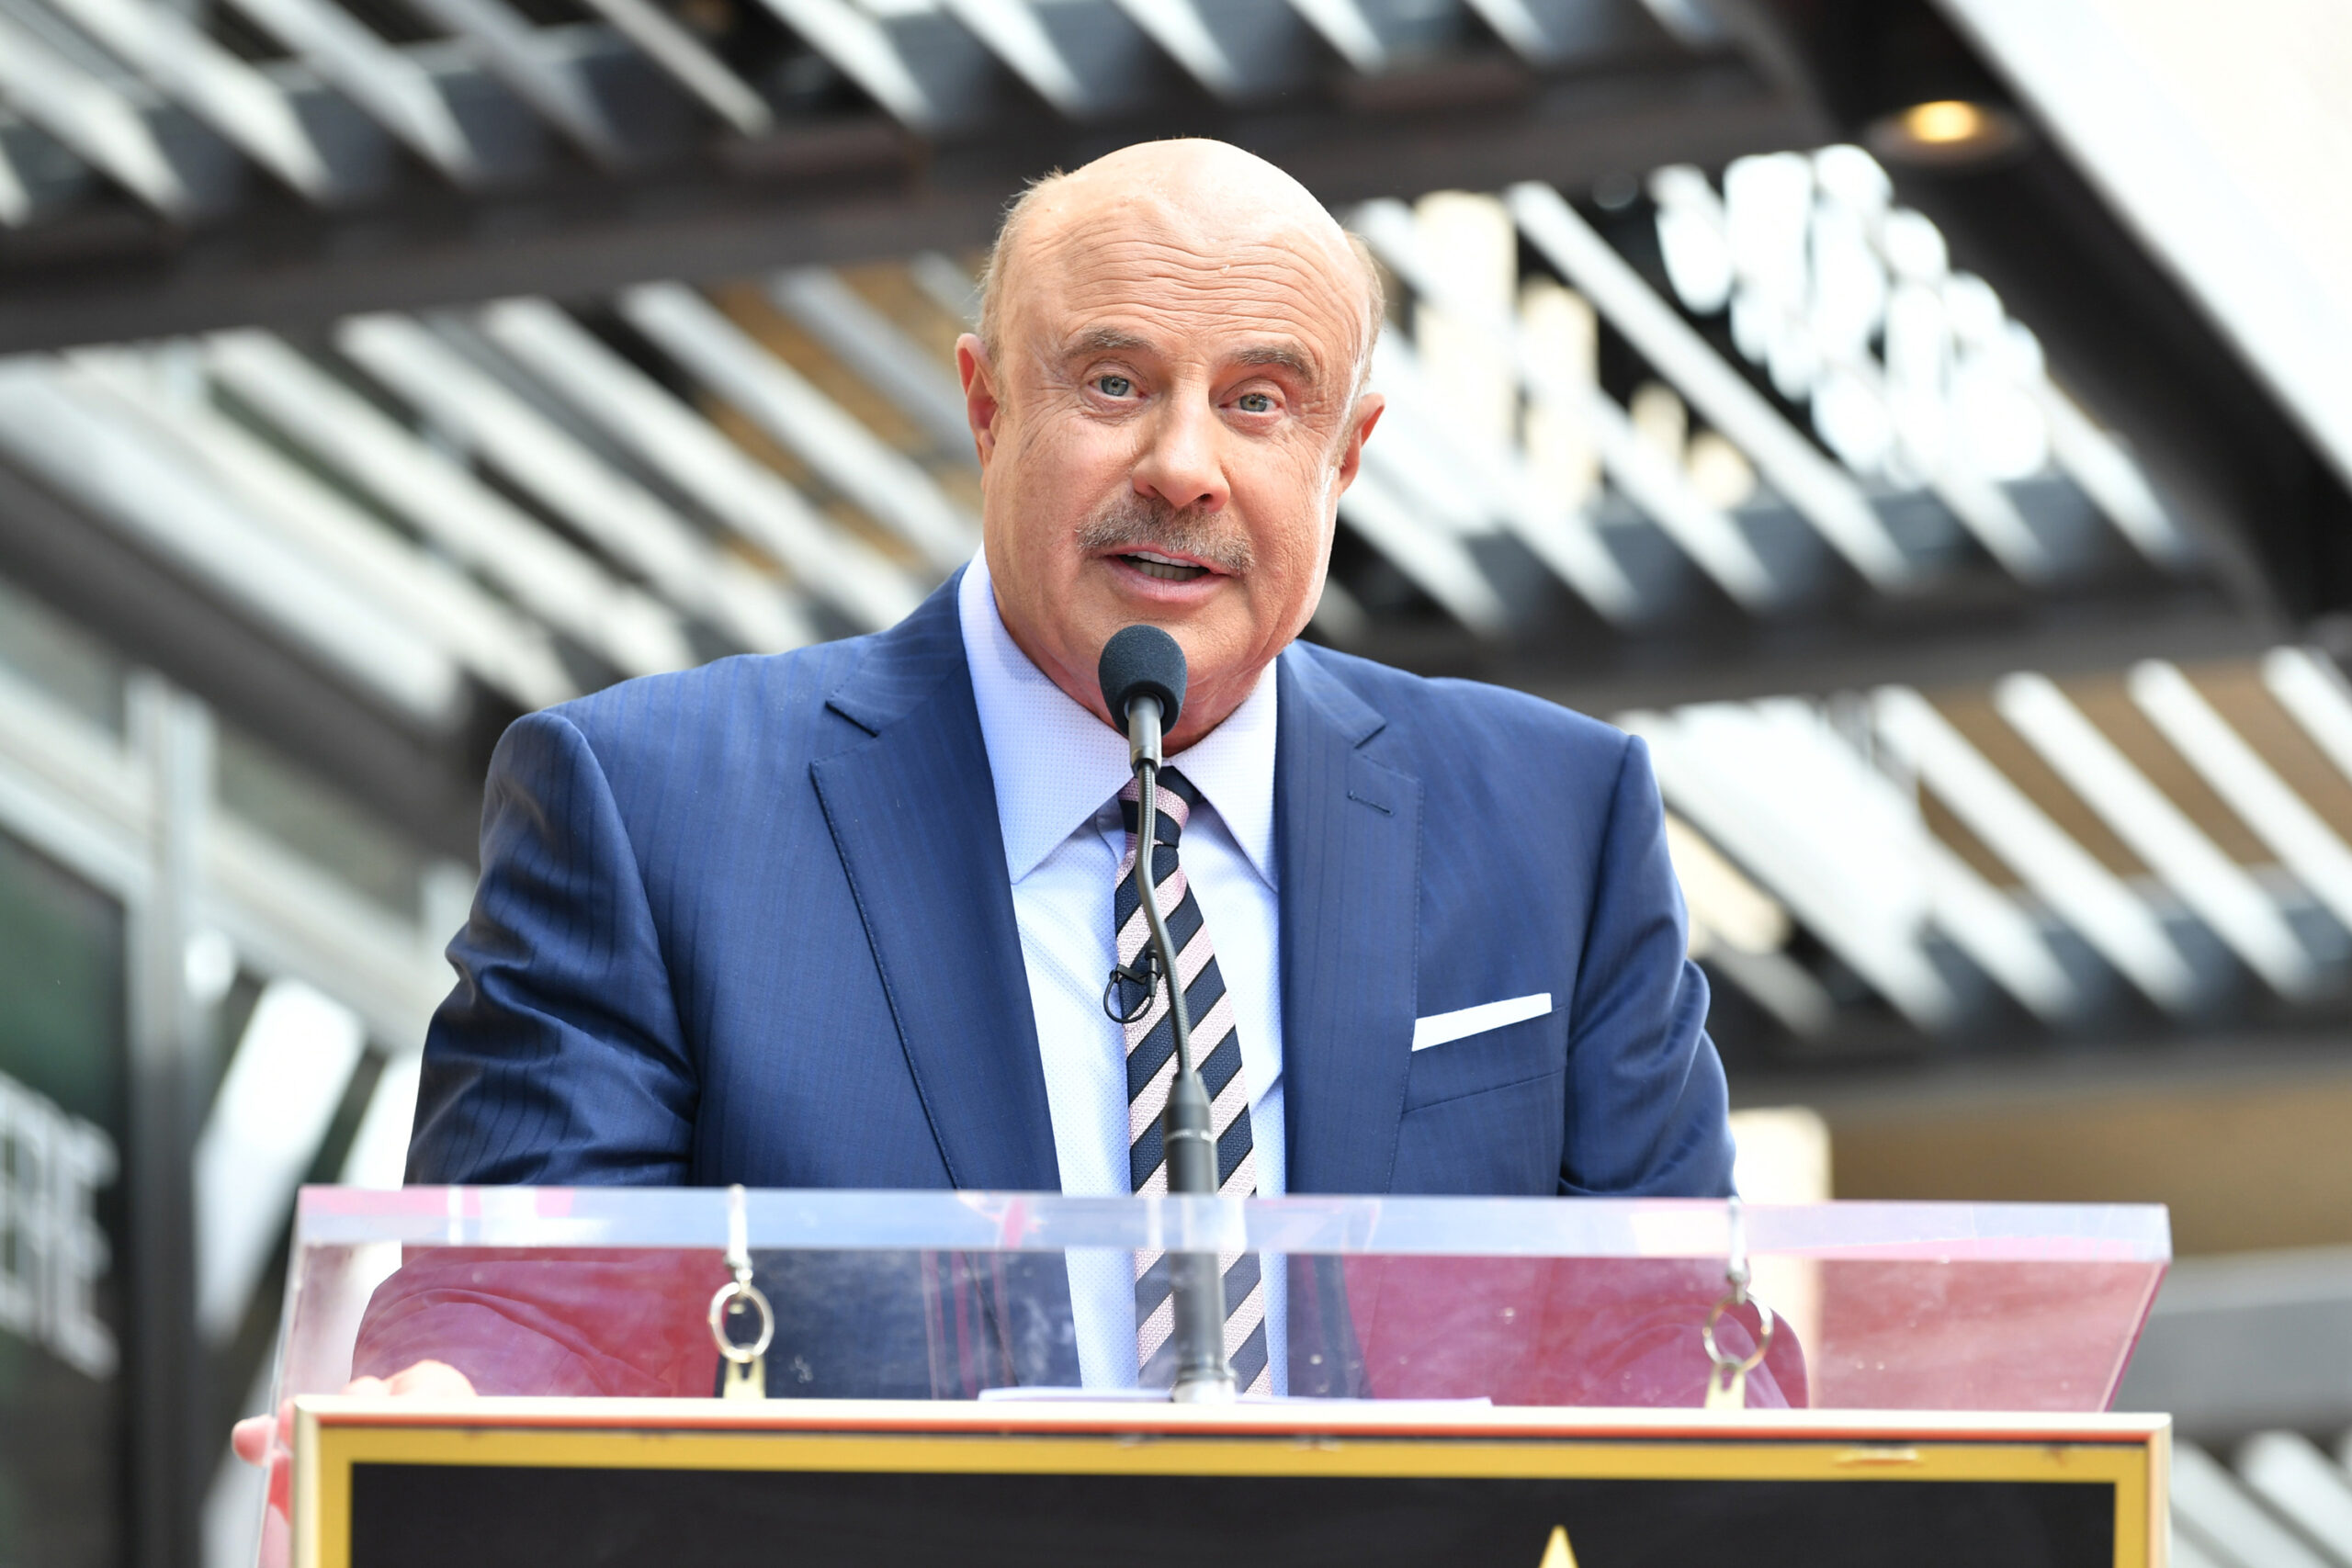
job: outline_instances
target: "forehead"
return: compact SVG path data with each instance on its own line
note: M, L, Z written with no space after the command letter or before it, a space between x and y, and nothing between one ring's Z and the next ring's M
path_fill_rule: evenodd
M1047 353L1104 327L1125 330L1170 353L1212 355L1275 338L1294 344L1320 367L1351 361L1359 346L1363 304L1350 265L1301 226L1277 222L1218 225L1187 222L1138 200L1090 215L1054 214L1035 236L1025 236L1011 279L1012 325Z

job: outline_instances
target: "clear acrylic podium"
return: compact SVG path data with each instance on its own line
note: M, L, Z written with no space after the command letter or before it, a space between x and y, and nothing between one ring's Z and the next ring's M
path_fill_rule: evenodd
M1692 1561L1736 1549L1747 1563L2164 1562L2165 1421L2105 1414L2170 1257L2166 1215L2154 1207L1842 1203L1783 1208L1693 1201L1359 1198L1098 1200L1033 1194L686 1190L310 1189L300 1208L277 1391L294 1408L291 1537L279 1520L264 1548L320 1567L530 1562L671 1562L716 1550L803 1562L1199 1562L1203 1552L1335 1563L1492 1562L1540 1568ZM1275 1398L1180 1407L1154 1390L1080 1390L1072 1272L1157 1250L1259 1254L1277 1307ZM718 1330L742 1357L756 1314L718 1309L733 1240L773 1325L756 1381L728 1391ZM458 1368L479 1398L345 1397L345 1384L431 1359ZM1726 1284L1744 1257L1751 1302Z

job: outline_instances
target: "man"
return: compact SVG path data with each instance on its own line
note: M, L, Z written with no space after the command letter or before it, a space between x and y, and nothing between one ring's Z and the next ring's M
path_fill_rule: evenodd
M1127 751L1095 684L1099 650L1125 624L1158 624L1184 648L1191 688L1170 748L1166 908L1180 931L1229 1192L1721 1195L1730 1190L1725 1097L1641 743L1535 699L1467 682L1426 681L1296 642L1320 594L1341 495L1383 412L1364 381L1382 309L1376 273L1310 194L1271 164L1214 141L1136 145L1035 187L1008 218L989 269L980 332L957 350L983 479L983 552L901 625L874 637L628 683L516 723L491 767L479 901L449 953L460 981L432 1025L408 1178L413 1182L721 1184L1131 1192L1162 1183L1154 1116L1167 1091L1150 1030L1127 1030L1102 1010L1119 931ZM1077 1373L1117 1385L1166 1357L1150 1326L1166 1285L1072 1265ZM1283 1385L1285 1280L1256 1280L1253 1264L1227 1290L1250 1335L1236 1365L1246 1387Z

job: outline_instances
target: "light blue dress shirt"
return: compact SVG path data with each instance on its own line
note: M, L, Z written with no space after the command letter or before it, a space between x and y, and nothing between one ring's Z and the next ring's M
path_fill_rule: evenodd
M1015 645L1000 617L984 552L967 568L958 590L961 631L990 767L1064 1193L1120 1196L1131 1192L1124 1030L1102 1011L1104 981L1115 963L1112 901L1125 835L1115 795L1130 776L1126 740L1057 688ZM1261 1197L1284 1191L1278 879L1274 861L1275 671L1270 663L1250 696L1213 732L1170 761L1200 792L1204 805L1191 815L1180 852L1233 1004L1250 1103L1256 1170ZM1069 1257L1080 1367L1087 1387L1133 1387L1136 1377L1132 1261L1126 1252L1082 1248ZM1286 1391L1286 1281L1269 1259L1265 1308L1273 1392Z

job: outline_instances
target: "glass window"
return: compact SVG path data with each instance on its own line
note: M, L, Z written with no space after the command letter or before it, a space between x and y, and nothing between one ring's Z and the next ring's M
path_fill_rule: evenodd
M0 669L21 678L70 708L118 735L123 730L124 670L120 660L106 647L13 583L0 578Z
M128 1247L119 1167L124 1134L124 919L119 904L0 834L0 1562L94 1568L124 1559L126 1425L120 1367L125 1322L119 1265Z
M222 808L266 834L394 913L413 919L419 903L424 858L412 843L358 803L269 747L225 723L218 732L218 793Z

